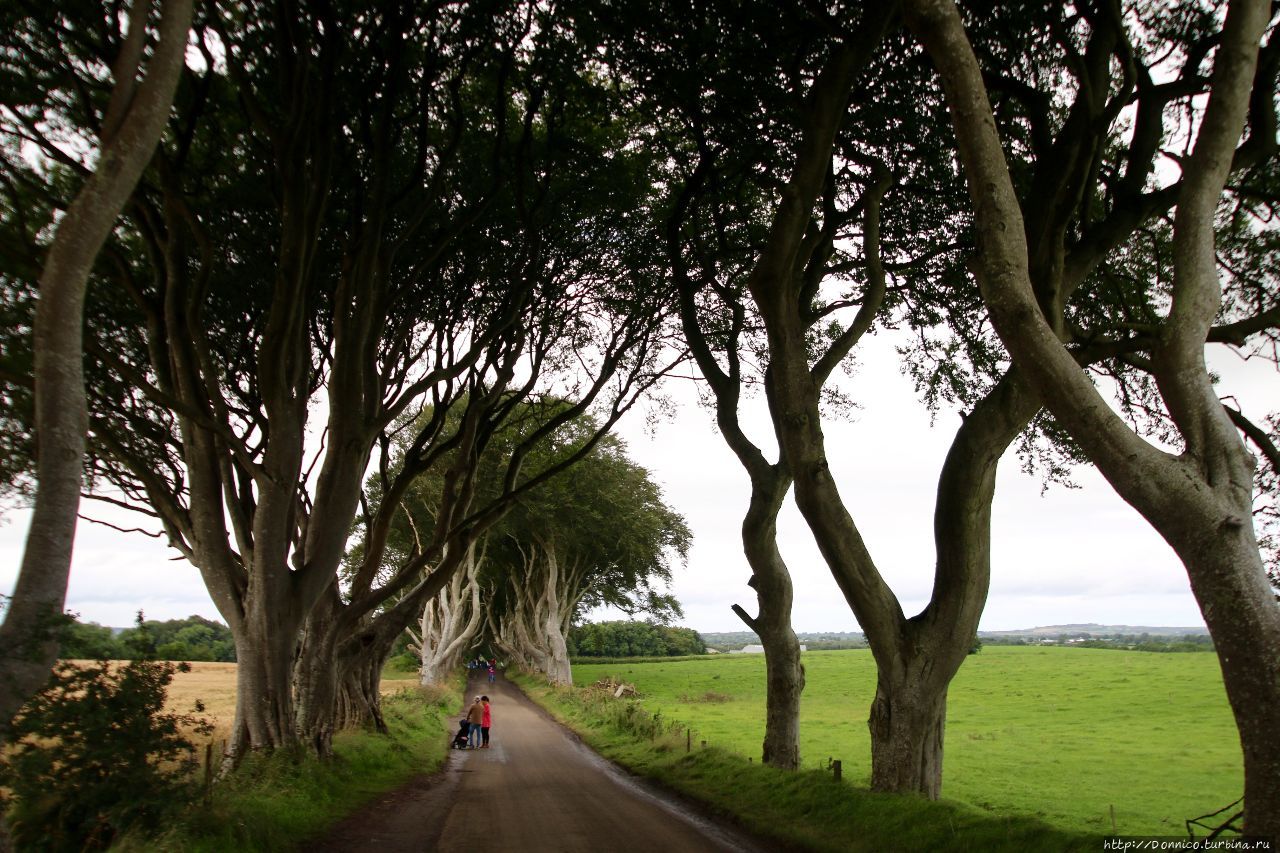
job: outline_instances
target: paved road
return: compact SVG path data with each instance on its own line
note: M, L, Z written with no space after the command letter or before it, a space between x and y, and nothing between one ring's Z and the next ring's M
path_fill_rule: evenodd
M338 825L327 839L306 849L326 853L429 851L488 853L635 851L639 853L767 850L746 836L690 813L687 809L629 777L595 755L512 686L500 680L494 686L474 681L467 697L483 692L492 698L491 749L452 752L443 773L420 778Z

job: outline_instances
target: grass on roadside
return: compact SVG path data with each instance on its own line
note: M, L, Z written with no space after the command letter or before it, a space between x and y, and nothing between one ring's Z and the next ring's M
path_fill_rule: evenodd
M1100 837L1058 830L1034 819L997 817L965 804L947 801L933 802L908 796L877 794L844 781L838 783L826 770L781 771L755 763L742 756L716 748L701 748L696 740L690 752L684 726L647 711L638 701L616 700L602 692L573 688L551 688L534 680L509 674L534 699L606 758L735 820L749 831L807 851L884 851L907 850L1059 851L1099 849Z
M215 785L209 804L197 806L159 837L128 837L112 848L123 853L169 851L221 853L228 850L262 853L300 849L307 839L320 835L342 817L417 774L436 770L444 760L459 690L452 686L447 689L409 687L383 698L383 713L391 735L385 736L368 731L346 731L334 736L335 760L328 762L282 755L251 757L228 779Z

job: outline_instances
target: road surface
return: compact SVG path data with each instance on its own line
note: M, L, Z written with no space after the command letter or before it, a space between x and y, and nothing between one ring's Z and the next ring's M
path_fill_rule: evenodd
M636 853L705 853L709 851L761 851L777 848L692 813L690 809L637 781L594 754L514 687L501 680L491 685L473 680L466 698L483 693L490 695L493 719L490 749L451 751L443 772L421 777L341 822L326 838L304 849L321 853L464 851L471 853L507 853L629 851Z

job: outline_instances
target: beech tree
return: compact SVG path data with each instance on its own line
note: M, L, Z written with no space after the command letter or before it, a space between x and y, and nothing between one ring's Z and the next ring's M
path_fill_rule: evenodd
M425 605L412 641L421 658L423 683L441 680L479 645L500 648L519 665L562 683L570 679L566 638L570 623L585 609L608 604L631 612L678 613L678 603L655 587L670 580L670 560L685 557L690 534L682 519L663 504L659 491L645 472L626 459L624 446L590 416L578 415L559 433L548 434L537 428L545 418L536 405L523 403L519 414L502 427L477 467L475 504L486 506L505 499L505 509L473 539L451 581ZM437 527L440 510L440 471L417 478L398 503L383 561L401 562L423 549L424 532ZM528 446L524 467L557 473L507 499L503 480L512 446ZM570 412L567 401L551 408Z
M870 61L892 9L866 14L859 35L833 38L828 21L800 9L769 4L710 4L689 7L591 6L580 24L582 38L601 41L606 61L640 114L652 117L652 139L666 160L663 238L667 269L679 298L682 330L715 412L717 426L751 480L750 504L742 525L743 545L758 603L755 617L737 604L733 609L763 641L766 659L766 720L763 761L787 769L799 768L799 702L805 681L799 645L791 626L792 586L789 571L776 543L776 519L792 483L788 464L778 451L773 461L743 426L743 398L763 388L766 365L757 317L745 294L745 279L765 241L768 210L782 182L797 132L796 119L808 80L835 63L846 78Z
M204 66L190 72L160 158L129 204L130 227L109 249L92 329L94 474L120 491L97 497L140 511L162 527L170 543L196 565L238 644L238 708L230 754L305 741L324 753L343 694L335 654L345 640L370 654L350 652L357 699L376 702L377 649L403 629L402 611L371 614L397 593L429 595L449 578L450 566L420 584L452 538L462 544L495 508L470 505L468 473L485 442L522 396L554 388L601 410L610 425L656 375L649 352L663 325L661 310L617 311L634 293L657 299L641 264L621 264L620 253L639 250L623 237L636 205L620 188L643 188L643 153L611 160L600 153L609 139L589 109L575 126L564 111L580 65L549 20L531 6L497 3L406 11L305 4L219 10L196 27ZM442 414L409 442L416 453L406 479L453 451L449 515L428 550L382 587L376 554L341 592L337 576L373 452L424 405ZM509 459L508 493L551 472L521 472L519 451ZM551 433L575 414L569 411L543 425ZM456 431L446 429L449 411L464 411ZM55 140L31 134L54 157ZM589 86L571 94L589 104ZM567 367L597 366L590 377ZM62 120L82 120L71 104ZM305 624L302 660L294 655Z
M1020 370L1003 362L976 295L966 288L964 206L945 135L937 124L942 96L901 36L894 34L854 87L836 74L812 73L813 86L759 110L717 110L721 88L703 84L692 97L680 98L680 64L664 78L658 61L629 72L636 87L650 87L654 112L680 117L666 126L683 143L686 168L675 171L668 236L675 280L684 282L686 334L718 398L735 403L742 355L757 358L783 454L774 471L805 475L796 485L797 502L876 654L879 684L871 718L873 787L939 794L946 688L965 654L985 601L990 570L990 511L997 462L1021 435L1025 451L1039 453L1060 435ZM1122 21L1103 7L992 10L978 14L985 76L1003 97L998 120L1018 142L1017 189L1037 213L1029 232L1037 290L1063 330L1087 315L1094 322L1072 342L1076 361L1134 386L1135 350L1108 333L1135 320L1132 292L1117 287L1135 240L1157 227L1177 189L1143 184L1164 150L1157 120L1172 102L1204 90L1193 66L1171 83L1156 86ZM821 422L827 378L873 324L906 323L918 331L911 367L931 404L946 398L967 409L941 473L934 516L937 557L933 597L923 612L908 619L878 569L828 472ZM726 240L749 207L723 189L734 178L731 156L751 146L724 142L752 132L778 135L783 154L743 170L757 196L780 198L767 239L755 234L726 252ZM1165 22L1151 39L1195 53L1199 34ZM852 14L835 9L822 23L836 45L842 33L854 45ZM640 30L634 38L663 45L660 56L696 54L669 46L670 32ZM1133 144L1123 144L1118 116L1124 103L1139 117ZM1269 156L1257 144L1239 152L1241 174ZM743 345L743 330L764 325L769 346ZM771 516L756 514L749 532L768 542ZM732 35L715 54L732 65ZM721 420L722 431L735 451L743 444ZM785 588L773 588L769 601L788 602ZM789 717L784 703L771 704L784 722ZM742 300L742 279L749 284L753 302ZM717 201L709 186L736 204ZM731 123L744 114L751 129Z
M659 487L648 478L648 472L626 458L624 443L607 435L577 465L529 493L509 513L488 545L484 571L485 627L484 641L496 646L517 664L558 684L572 684L568 645L569 628L583 611L608 604L630 614L679 615L679 604L660 588L670 581L673 560L685 558L691 535L682 518L664 503Z
M473 550L467 555L462 569L455 571L449 584L426 603L417 625L406 629L411 639L408 650L419 658L421 684L442 684L461 664L465 654L471 650L483 624L484 612L482 608L481 588L477 578L478 561Z
M887 289L880 230L890 229L896 270L925 280L942 252L912 241L911 229L921 224L920 211L935 207L925 196L942 183L921 148L903 147L899 128L908 118L865 104L857 117L848 111L855 82L883 95L889 81L898 89L892 106L918 116L909 65L869 61L884 45L886 16L859 20L846 9L807 22L809 31L824 34L807 45L806 66L763 67L762 80L748 80L753 92L779 85L780 91L744 110L733 100L734 34L723 35L727 82L708 100L702 83L684 100L672 80L655 74L659 63L625 71L649 89L654 107L676 115L668 129L689 165L675 171L667 230L669 264L681 293L684 329L703 376L713 390L721 432L751 475L754 491L742 533L761 612L754 618L735 608L765 642L769 693L764 760L782 767L798 767L798 701L804 678L790 625L790 578L774 541L774 523L799 459L809 475L814 459L796 444L801 419L818 432L826 380L859 340L901 298ZM972 529L939 530L939 583L932 608L908 623L867 553L855 564L834 556L842 537L861 542L854 527L834 531L809 518L859 621L868 630L881 672L873 717L873 784L879 789L939 792L941 766L941 731L946 685L968 649L953 638L973 635L985 596L989 531L985 526L996 460L1037 408L1005 385L996 404L978 410L958 439L940 490L939 524L972 520ZM738 406L743 387L753 381L763 383L782 454L772 465L739 427ZM912 211L885 225L881 207L895 182L917 184L915 192L899 191L899 210ZM777 150L752 160L750 145L736 140L761 130ZM818 496L807 481L801 510L836 500L830 489ZM823 281L838 276L850 280L851 293L833 296ZM775 334L778 324L789 324L791 336L781 347ZM1002 407L1013 404L1025 415L1007 414ZM767 343L755 337L762 325L769 335ZM667 48L660 55L697 53ZM661 37L642 31L636 41ZM842 311L855 316L838 324Z
M1213 53L1210 97L1193 134L1194 148L1181 165L1172 233L1173 279L1167 308L1147 352L1160 400L1176 430L1177 449L1170 451L1146 441L1107 405L1062 342L1036 294L1027 237L1029 223L1013 185L984 80L957 8L951 2L911 0L910 24L928 51L945 86L958 147L972 199L977 245L975 272L996 329L1015 362L1042 395L1047 406L1123 498L1148 519L1182 559L1218 652L1226 689L1241 737L1245 774L1244 833L1280 840L1280 750L1275 739L1280 680L1280 609L1269 587L1252 524L1254 461L1214 390L1203 352L1223 303L1215 245L1215 213L1240 150L1239 139L1248 121L1254 147L1274 148L1274 75L1259 60L1259 47L1272 10L1266 2L1230 2L1221 32L1189 63L1196 69Z
M383 443L375 477L379 503L358 515L364 552L346 581L333 584L310 616L296 674L299 696L309 696L301 725L322 743L327 727L319 722L332 684L341 685L340 704L377 718L378 682L383 662L402 632L421 617L424 605L446 587L477 541L523 495L579 463L648 389L681 357L678 348L669 352L669 299L653 282L651 247L642 239L652 181L647 152L627 149L628 119L615 113L610 96L574 63L578 51L553 19L540 19L527 41L539 59L511 71L511 84L542 112L521 122L522 139L508 166L507 187L488 212L496 230L489 236L473 230L462 253L515 292L529 288L529 306L498 347L481 363L492 375L459 384L452 404L437 396L407 410L413 424L398 463L391 465ZM416 477L439 471L432 516L406 554L391 555L386 552L386 535ZM545 442L560 450L535 452Z
M20 15L13 9L2 16L5 80L15 80L14 63L29 63L31 72L22 86L6 87L4 98L4 157L22 159L21 141L29 131L46 132L59 122L52 101L79 98L93 122L66 142L95 145L95 157L72 163L83 180L73 200L64 208L42 259L31 336L34 430L37 451L34 507L18 579L0 634L0 744L15 712L47 679L59 649L54 627L63 609L78 515L88 421L82 364L83 308L91 270L143 170L148 166L166 122L182 70L193 11L192 0L166 0L159 4L135 0L126 16L107 10L98 21L78 20L53 8ZM9 209L4 217L29 228L24 211ZM29 175L31 170L17 164L10 174Z

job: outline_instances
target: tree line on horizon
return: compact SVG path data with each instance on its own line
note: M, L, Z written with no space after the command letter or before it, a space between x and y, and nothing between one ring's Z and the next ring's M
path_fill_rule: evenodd
M139 620L134 627L122 628L103 626L93 622L83 622L73 616L59 632L59 655L61 659L94 660L148 660L202 662L236 662L236 651L232 634L224 623L195 615L182 619L160 620Z
M645 578L661 579L689 539L608 434L642 400L661 407L663 382L695 376L719 432L751 483L741 533L757 607L733 609L766 648L765 763L795 770L804 672L792 623L793 580L775 539L779 509L792 495L873 654L879 675L870 714L872 789L941 796L947 688L970 649L988 594L996 467L1012 451L1053 481L1091 463L1179 554L1213 639L1244 751L1246 832L1280 840L1280 612L1274 587L1280 418L1262 402L1219 398L1204 352L1211 345L1275 362L1280 337L1276 21L1265 0L1066 4L709 2L701 4L515 0L416 5L138 1L123 15L88 6L7 7L0 14L0 68L9 84L0 116L0 437L5 488L34 498L34 517L13 602L0 629L0 716L8 720L47 674L57 646L48 626L61 612L80 496L134 511L198 569L237 647L237 723L227 757L301 746L326 756L338 728L379 719L378 677L397 640L415 625L425 669L476 642L505 643L523 665L568 681L566 633L576 603L609 588L638 611L671 607ZM937 478L932 597L909 615L862 535L848 494L864 486L833 477L822 423L855 405L881 415L849 366L867 336L890 328L910 333L901 361L928 406L964 413ZM560 510L580 515L626 497L643 536L618 539L601 511L595 538L539 534ZM771 423L751 436L740 412L753 395L764 397ZM563 483L610 482L593 504L570 504Z

